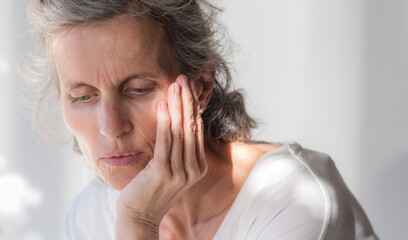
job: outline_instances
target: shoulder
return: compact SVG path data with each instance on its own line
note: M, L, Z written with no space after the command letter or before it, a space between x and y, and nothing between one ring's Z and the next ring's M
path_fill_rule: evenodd
M113 239L113 230L115 215L115 205L118 194L118 192L112 189L99 178L95 178L81 193L76 196L71 205L66 216L63 236L65 240L72 239L76 239L80 240L84 239Z
M298 158L295 153L300 150L300 146L294 143L284 143L282 146L261 156L257 161L246 180L224 221L220 228L219 239L309 239L304 236L311 236L311 239L318 239L325 225L327 214L326 204L327 200L324 190L314 172L303 160ZM316 161L327 162L326 158L318 156ZM301 236L304 238L296 238L296 236Z
M363 219L364 229L371 229L363 211L344 183L332 159L327 154L303 148L295 142L287 142L281 147L265 154L259 159L253 168L236 200L236 212L230 214L243 219L239 223L244 235L250 239L254 238L261 239L326 239L327 235L331 239L356 239L356 219ZM339 238L332 238L338 234Z
M329 155L322 153L302 148L300 145L294 142L287 142L277 149L266 153L258 159L251 172L245 184L252 189L256 189L259 194L265 191L272 191L283 195L292 194L296 195L299 199L309 200L309 198L314 198L318 197L321 201L327 201L325 194L326 188L334 183L325 176L331 176L330 172L334 172L336 169L335 165Z
M327 239L378 239L371 226L370 222L361 206L347 186L330 156L324 153L302 148L297 143L292 148L292 155L307 166L313 174L321 187L326 199L326 214L324 227L322 233L322 238Z
M273 236L274 239L288 238L297 239L301 236L305 239L318 239L323 235L326 228L329 217L328 205L331 203L326 190L328 182L324 182L321 177L318 169L328 169L335 168L333 162L327 154L312 151L303 149L299 144L292 142L288 142L278 149L267 153L260 158L254 167L248 179L249 188L255 192L251 200L253 204L249 214L257 214L256 218L260 221L255 225L259 230L253 232L269 237ZM255 212L258 205L259 213ZM307 154L307 158L300 154Z

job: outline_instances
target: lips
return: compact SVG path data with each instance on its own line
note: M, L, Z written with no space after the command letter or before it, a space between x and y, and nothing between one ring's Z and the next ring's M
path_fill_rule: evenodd
M100 158L101 161L109 165L114 166L124 166L129 165L135 162L139 159L143 152L119 152L115 153L111 153L105 155L107 156L105 157Z

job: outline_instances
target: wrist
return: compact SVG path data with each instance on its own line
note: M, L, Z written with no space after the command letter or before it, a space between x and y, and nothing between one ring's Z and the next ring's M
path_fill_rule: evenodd
M128 208L117 205L117 214L115 228L115 232L116 240L127 239L125 240L133 239L137 240L146 239L159 239L159 227L161 220L155 218L145 213L133 210L129 210Z

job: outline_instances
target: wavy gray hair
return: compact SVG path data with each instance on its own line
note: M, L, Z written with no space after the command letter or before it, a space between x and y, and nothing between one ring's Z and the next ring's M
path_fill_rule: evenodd
M225 44L226 35L221 26L216 20L216 14L221 10L205 0L68 0L27 0L28 19L34 33L37 50L26 64L23 77L34 86L36 98L34 112L35 124L41 135L50 138L53 134L50 128L52 124L49 119L48 105L57 102L58 92L58 80L51 56L50 44L52 36L60 29L96 21L103 21L120 15L139 16L148 16L161 26L165 32L165 37L174 52L184 74L193 79L210 66L216 66L215 84L211 98L207 108L202 115L206 137L225 143L237 140L242 141L249 141L251 129L256 127L256 122L247 114L242 93L236 90L231 90L231 73L227 62L223 56L228 51L228 44Z

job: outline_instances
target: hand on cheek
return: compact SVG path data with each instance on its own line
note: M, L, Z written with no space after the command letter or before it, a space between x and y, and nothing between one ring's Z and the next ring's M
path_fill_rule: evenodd
M198 114L197 107L198 105L192 92L187 79L185 75L179 75L176 80L169 88L167 99L171 121L172 150L170 156L171 159L183 159L185 162L174 161L175 167L179 169L179 163L188 175L185 177L194 179L196 174L200 174L202 170L206 170L206 166L204 152L203 125L201 118ZM190 83L191 86L192 81Z
M157 125L156 140L153 159L149 163L144 170L139 173L122 191L117 202L118 216L120 222L127 221L126 227L129 223L134 227L139 225L145 228L149 231L153 231L157 230L161 220L167 212L191 186L204 176L207 170L207 166L204 151L204 145L203 124L200 116L194 109L194 98L185 75L179 75L175 82L170 85L167 94L167 101L163 101L158 104L157 111ZM124 226L116 224L117 233Z

